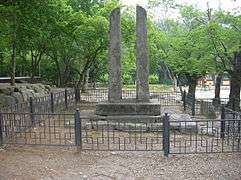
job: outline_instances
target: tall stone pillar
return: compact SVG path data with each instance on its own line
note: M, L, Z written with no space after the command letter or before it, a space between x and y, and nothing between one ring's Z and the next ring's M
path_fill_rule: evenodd
M110 25L109 36L110 40L109 51L109 82L108 101L111 102L119 102L122 98L122 90L121 71L121 39L120 20L120 8L116 8L111 12L110 19Z
M147 23L147 17L145 9L137 5L136 10L136 26L137 30L136 35L136 48L137 46L136 52L137 78L136 90L137 100L140 101L145 102L149 102L149 79L148 81L149 73L149 61L148 56L147 37L147 26L146 21Z

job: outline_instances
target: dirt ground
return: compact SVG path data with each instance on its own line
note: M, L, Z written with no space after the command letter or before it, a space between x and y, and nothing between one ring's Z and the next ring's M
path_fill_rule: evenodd
M163 152L90 152L78 152L75 148L71 149L58 147L51 148L41 147L11 146L13 147L6 147L0 151L0 180L57 180L98 179L102 180L117 179L124 180L145 179L149 180L156 179L202 179L237 180L241 179L241 153L227 154L212 154L190 155L170 155L168 158L163 156Z

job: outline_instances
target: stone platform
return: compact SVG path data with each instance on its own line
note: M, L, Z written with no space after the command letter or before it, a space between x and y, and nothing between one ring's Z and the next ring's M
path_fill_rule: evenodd
M133 115L140 115L155 116L160 115L160 101L159 103L157 99L153 99L149 101L151 102L141 102L135 99L125 99L118 102L113 102L115 103L109 102L101 102L97 104L96 109L96 115L107 116L114 116Z

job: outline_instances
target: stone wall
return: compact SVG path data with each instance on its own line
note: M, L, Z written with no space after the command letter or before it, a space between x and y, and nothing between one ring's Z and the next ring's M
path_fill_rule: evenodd
M49 85L37 84L17 84L17 85L13 87L5 84L0 84L0 107L1 107L17 103L28 101L30 97L40 97L49 94L51 90L51 88Z

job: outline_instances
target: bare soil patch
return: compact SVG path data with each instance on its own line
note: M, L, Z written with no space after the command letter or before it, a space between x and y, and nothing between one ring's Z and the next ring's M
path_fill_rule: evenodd
M19 180L35 180L39 179L43 180L62 179L117 179L225 179L236 180L241 179L241 157L240 153L226 154L212 154L190 155L172 155L167 158L163 156L163 152L111 152L89 151L79 152L74 148L65 148L55 147L51 148L41 147L17 146L10 146L0 151L0 180L10 180L14 179Z

